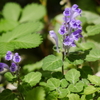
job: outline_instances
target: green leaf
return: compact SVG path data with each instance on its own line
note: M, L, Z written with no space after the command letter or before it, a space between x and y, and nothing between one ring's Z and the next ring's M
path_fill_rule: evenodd
M98 90L93 86L89 85L91 86L86 87L84 90L83 94L87 95L92 94Z
M31 89L33 90L28 91L28 92L25 97L25 100L45 100L45 92L43 88L41 87L37 87L35 88Z
M4 33L0 39L0 42L8 42L17 38L21 38L19 37L24 36L31 34L32 33L37 33L35 32L39 29L37 28L41 29L39 28L43 25L39 22L27 22L29 23L24 23L17 26L12 32L7 32L5 35Z
M42 28L41 26L43 25L39 22L27 22L29 23L24 23L16 27L12 32L8 32L4 34L0 37L0 48L1 46L0 51L0 55L2 55L6 53L8 51L13 51L14 49L27 48L31 48L39 46L39 45L41 42L41 38L39 34L35 34L36 31L40 31L38 30Z
M64 79L60 80L61 87L67 87L69 83Z
M6 72L4 75L8 82L9 81L13 81L14 78L17 78L10 73L11 72Z
M53 72L52 75L52 77L59 79L62 79L63 77L63 76L62 72Z
M44 18L42 17L46 14L46 10L44 6L42 5L37 4L33 3L35 4L29 4L26 6L25 7L22 12L22 16L21 17L20 22L24 22L28 21L39 20L42 18Z
M86 95L82 95L81 98L81 100L86 100Z
M84 50L84 51L95 47L96 46L92 43L88 41L89 42L83 43L85 42L81 43L77 43L78 47L82 50Z
M59 94L59 98L63 98L67 96L68 92L68 90L66 89L59 88L57 89Z
M14 100L15 96L15 94L10 90L7 89L5 90L1 93L0 94L0 100Z
M100 86L100 77L95 75L88 75L88 78L91 83L96 85L99 86Z
M83 67L79 69L79 70L81 74L82 79L83 78L87 78L89 73L91 76L93 73L93 72L90 66L83 66Z
M57 97L58 99L58 95L57 91L53 91L49 93L48 93L46 97L46 100L58 100Z
M41 79L41 73L39 72L32 72L28 73L28 74L24 76L23 82L30 84L30 86L35 86Z
M73 84L74 84L78 81L80 76L80 72L75 69L72 69L68 71L65 75L66 80Z
M57 89L60 85L60 80L55 78L51 78L47 80L47 85L50 89L51 90Z
M86 79L82 79L82 81L85 87L86 87L90 84L88 80Z
M62 60L57 57L53 55L50 55L46 57L43 59L43 66L42 64L43 68L42 66L43 70L45 70L53 71L61 67L63 63L62 64Z
M11 30L17 26L18 24L18 22L11 20L1 19L0 22L0 31L7 31Z
M99 24L92 26L88 26L86 29L88 36L92 36L100 33L100 24Z
M100 100L100 98L99 96L97 100Z
M96 49L92 49L88 55L87 55L85 60L88 61L95 61L100 59L100 50Z
M82 11L82 17L85 17L87 21L87 23L91 23L98 24L100 23L99 19L100 17L98 14L88 11ZM92 17L89 17L90 16Z
M40 40L42 40L39 34L30 34L25 36L19 37L19 38L12 41L10 42L13 43L13 44L16 49L23 48L27 48L25 49L29 48L33 48L34 46L34 48L40 45L42 41Z
M68 87L69 91L72 92L81 92L83 90L83 86L84 86L82 82L81 81L75 84L70 84Z
M69 99L70 100L80 100L79 95L77 94L70 94L67 96Z
M29 72L31 72L37 69L38 70L41 68L43 63L42 61L43 60L39 61L34 64L30 64L23 66L23 70Z
M19 17L21 10L20 4L19 6L17 3L6 3L4 7L2 12L5 19L17 21Z

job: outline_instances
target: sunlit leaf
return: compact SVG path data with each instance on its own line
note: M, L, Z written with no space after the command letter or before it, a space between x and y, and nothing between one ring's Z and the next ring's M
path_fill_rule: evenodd
M33 3L34 4L29 4L26 6L25 7L22 12L22 16L21 17L20 22L24 22L28 21L39 20L42 18L44 18L42 17L46 14L46 10L44 6L42 5L37 4Z
M3 15L5 19L17 21L19 17L21 10L21 9L20 5L16 3L13 3L9 2L11 3L6 3L4 7L2 13L3 11Z
M80 76L80 72L75 69L72 69L68 71L65 75L66 80L73 84L74 84L78 81Z
M41 73L39 72L32 72L28 73L28 74L24 76L23 82L30 84L32 86L34 86L40 81L41 77Z
M53 71L62 66L63 62L62 64L62 60L57 57L53 55L50 55L46 57L43 59L43 66L42 64L43 68L42 66L43 70L46 70Z

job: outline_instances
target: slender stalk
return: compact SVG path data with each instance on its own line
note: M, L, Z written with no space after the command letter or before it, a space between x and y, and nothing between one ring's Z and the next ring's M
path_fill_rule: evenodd
M62 52L62 61L64 62L64 52ZM64 76L64 64L62 66L62 73Z
M18 68L16 75L17 73L17 78L18 84L17 82L17 87L20 85L20 68L19 64L17 64ZM24 98L21 92L18 91L19 95L19 99L18 97L19 100L24 100ZM18 90L19 89L17 89L17 90Z

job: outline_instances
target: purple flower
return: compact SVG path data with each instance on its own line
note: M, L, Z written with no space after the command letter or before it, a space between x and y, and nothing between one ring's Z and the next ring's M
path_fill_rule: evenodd
M9 50L6 54L5 59L9 61L10 60L12 60L12 52L10 51Z
M64 16L70 16L71 14L71 8L65 8L64 12L63 13Z
M74 39L70 36L66 36L66 38L64 40L63 44L66 46L75 46Z
M65 16L64 15L63 19L65 23L66 23L70 22L70 18Z
M64 35L67 31L66 32L66 28L63 24L58 31L61 35Z
M77 23L75 19L74 19L70 21L70 26L74 29L78 28L77 27Z
M83 30L79 29L75 31L71 34L71 37L73 37L73 39L77 41L78 39L82 37L81 33L82 31Z
M17 71L18 70L18 66L13 62L12 62L10 67L10 71L13 72Z
M55 40L56 44L57 50L59 53L58 46L58 38L56 34L52 29L50 32L49 30L50 37L51 37Z
M15 53L14 57L13 55L13 60L15 63L19 63L21 60L21 58L18 53Z
M72 10L75 11L78 9L78 5L76 4L75 3L72 7Z
M0 72L4 70L4 68L8 68L7 69L9 68L7 64L3 63L0 63Z

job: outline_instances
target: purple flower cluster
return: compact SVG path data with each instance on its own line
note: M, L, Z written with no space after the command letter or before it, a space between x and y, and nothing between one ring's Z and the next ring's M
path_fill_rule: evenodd
M61 26L58 31L59 34L63 36L63 42L62 40L63 46L63 47L67 48L68 47L69 48L75 46L76 46L75 43L75 41L80 40L78 39L82 37L81 32L82 32L81 21L80 20L76 20L76 17L81 15L81 9L77 7L79 6L75 4L70 8L65 8L64 12L63 13L64 17L63 18L64 22ZM54 38L56 42L56 46L58 46L58 38L55 32L53 30L49 32L50 34L50 36Z
M0 72L4 70L4 68L6 68L10 70L12 72L16 72L18 70L18 66L17 65L21 60L21 58L18 53L16 53L13 55L11 51L8 51L5 56L5 60L10 61L11 59L12 62L10 67L6 64L4 63L0 63Z

